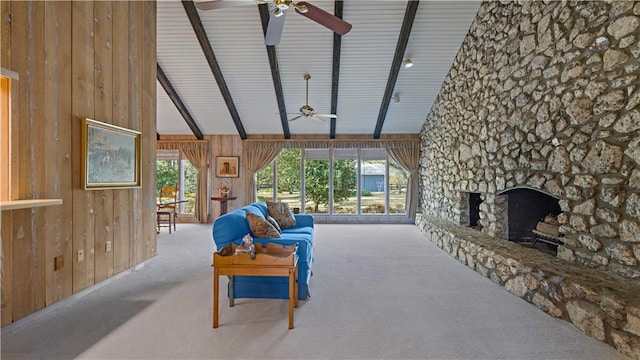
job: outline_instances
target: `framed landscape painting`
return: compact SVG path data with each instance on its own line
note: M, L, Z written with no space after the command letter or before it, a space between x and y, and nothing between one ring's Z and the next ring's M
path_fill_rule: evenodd
M82 166L81 173L84 177L82 183L83 189L90 190L120 188L132 188L141 186L141 133L136 131L86 118L82 122Z
M217 156L216 159L216 177L227 177L231 178L235 177L239 177L239 157L235 156Z

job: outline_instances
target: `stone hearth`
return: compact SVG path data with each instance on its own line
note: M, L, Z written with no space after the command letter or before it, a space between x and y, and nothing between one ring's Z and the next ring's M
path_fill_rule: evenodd
M415 222L433 243L469 267L500 285L513 294L531 303L551 316L571 322L581 331L589 336L612 345L625 354L640 360L640 287L632 280L595 269L585 270L582 266L563 260L530 248L521 246L514 242L497 239L465 226L459 225L443 220L424 217L419 213Z

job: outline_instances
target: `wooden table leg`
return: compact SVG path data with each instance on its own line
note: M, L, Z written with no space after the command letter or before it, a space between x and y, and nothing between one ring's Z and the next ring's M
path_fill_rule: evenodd
M228 276L229 281L228 288L229 303L229 307L234 307L234 276Z
M295 299L297 296L294 292L294 286L295 288L294 281L294 268L290 268L289 271L289 299L288 303L289 317L289 329L294 329L293 311Z
M218 326L218 321L219 293L219 270L215 267L214 266L213 293L213 328L217 328Z
M299 281L298 272L298 268L297 265L294 271L294 307L298 307L299 290L299 286L298 281Z

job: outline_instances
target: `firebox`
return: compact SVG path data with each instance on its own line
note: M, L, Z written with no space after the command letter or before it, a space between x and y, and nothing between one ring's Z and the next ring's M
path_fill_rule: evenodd
M507 235L509 240L516 242L534 242L536 237L533 232L536 228L538 223L542 221L547 217L551 216L555 217L561 213L558 198L552 195L536 189L527 187L517 187L503 191L500 195L507 195Z

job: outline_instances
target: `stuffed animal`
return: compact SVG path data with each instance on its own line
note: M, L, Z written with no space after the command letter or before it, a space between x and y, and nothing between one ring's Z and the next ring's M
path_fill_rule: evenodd
M235 254L247 253L250 254L250 257L252 260L255 259L255 246L253 242L253 238L248 234L246 234L243 238L243 245L238 246L235 250Z

